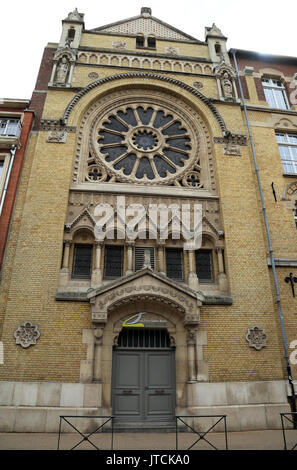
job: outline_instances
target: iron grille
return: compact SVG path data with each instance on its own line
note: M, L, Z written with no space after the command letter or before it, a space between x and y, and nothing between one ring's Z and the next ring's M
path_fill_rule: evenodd
M183 254L183 250L181 249L166 249L166 266L167 276L170 278L178 280L183 280L183 270L182 266Z
M118 347L125 348L141 349L150 348L157 348L161 349L166 348L170 348L170 340L169 335L167 330L163 328L137 328L123 328L120 333L118 339Z
M122 276L123 266L123 246L105 246L104 273L104 278L114 278Z
M197 275L199 280L203 282L212 281L213 279L212 258L212 251L210 250L197 250L195 253L196 265L196 269Z
M72 276L76 278L91 278L92 258L93 245L75 245L74 262L73 267Z

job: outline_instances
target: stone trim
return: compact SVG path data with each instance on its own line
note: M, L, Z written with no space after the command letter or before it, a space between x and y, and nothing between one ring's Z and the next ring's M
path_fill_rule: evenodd
M289 258L275 258L274 261L275 261L275 265L281 267L297 267L297 259ZM270 268L272 264L271 262L271 258L269 257L267 257L267 264Z

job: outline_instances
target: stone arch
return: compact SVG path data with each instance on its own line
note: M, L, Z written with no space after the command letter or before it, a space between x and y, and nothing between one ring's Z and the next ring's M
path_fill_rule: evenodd
M129 79L142 79L155 80L159 82L169 83L177 87L177 89L181 88L193 95L206 105L212 113L220 128L223 135L228 134L228 131L225 123L221 115L210 99L209 99L193 87L173 78L152 73L134 72L129 73L125 73L107 77L98 80L90 84L80 91L75 96L68 105L64 112L62 119L65 123L68 121L71 113L79 101L86 95L94 89L102 85L120 80Z

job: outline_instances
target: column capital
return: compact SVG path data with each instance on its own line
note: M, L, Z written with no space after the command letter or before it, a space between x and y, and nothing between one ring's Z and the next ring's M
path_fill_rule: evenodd
M135 245L135 241L127 240L125 242L125 246L130 247L134 247Z

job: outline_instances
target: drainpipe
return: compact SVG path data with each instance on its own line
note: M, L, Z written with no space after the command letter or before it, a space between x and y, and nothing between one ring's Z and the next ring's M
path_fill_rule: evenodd
M294 387L291 370L288 352L286 335L284 325L281 302L280 297L278 283L275 266L275 260L272 245L269 226L267 218L265 203L261 183L255 150L253 139L252 135L245 101L236 58L235 55L237 50L231 49L230 52L233 56L234 63L241 96L242 103L249 136L253 159L257 180L261 201L262 209L265 225L266 233L268 241L272 269L273 275L275 292L281 328L281 331L285 356L288 379L291 388L292 398L292 411L296 413L296 404ZM297 429L297 416L293 416L294 429Z
M11 150L10 151L11 155L9 165L5 179L5 181L3 191L1 196L0 205L0 216L1 216L5 198L9 181L11 171L15 155L17 148L16 146L12 146Z

